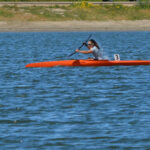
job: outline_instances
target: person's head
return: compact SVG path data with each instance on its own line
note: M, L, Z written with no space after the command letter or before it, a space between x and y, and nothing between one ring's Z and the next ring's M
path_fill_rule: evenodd
M95 46L99 49L100 49L96 41L92 39L88 41L88 47L89 49Z

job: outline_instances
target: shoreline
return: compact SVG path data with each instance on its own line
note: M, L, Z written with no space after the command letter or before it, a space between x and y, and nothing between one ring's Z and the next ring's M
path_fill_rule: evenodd
M7 21L0 21L0 32L42 32L46 31L53 32L58 31L62 32L73 31L150 31L150 20L142 20L130 21L125 20L121 21L35 21L31 22Z

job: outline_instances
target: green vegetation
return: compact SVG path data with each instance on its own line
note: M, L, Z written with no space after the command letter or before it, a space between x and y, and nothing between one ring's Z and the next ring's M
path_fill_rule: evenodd
M28 21L43 21L41 20L48 21L56 21L77 20L82 20L97 21L118 20L137 20L150 19L150 4L146 2L141 2L134 6L130 6L116 5L94 5L90 3L83 1L82 2L73 4L69 6L62 6L40 7L34 6L30 7L26 7L8 6L0 7L0 20L7 20Z
M150 9L150 1L148 0L140 0L138 4L139 7L143 9Z

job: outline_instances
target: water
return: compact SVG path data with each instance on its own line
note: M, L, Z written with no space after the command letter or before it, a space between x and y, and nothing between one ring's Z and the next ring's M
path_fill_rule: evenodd
M27 63L52 60L70 59L67 56L76 48L80 46L81 41L87 38L90 33L86 32L51 32L45 33L0 33L0 123L0 149L22 150L26 149L35 150L40 149L73 150L77 149L81 150L110 149L123 149L142 150L150 148L150 91L150 86L149 82L150 72L150 66L134 66L96 67L76 67L72 68L66 67L42 68L24 68ZM131 59L131 60L142 59L146 60L150 59L150 32L95 32L92 37L98 41L106 55L113 60L113 54L119 53L121 58L126 60ZM76 54L72 58L86 58L90 55Z

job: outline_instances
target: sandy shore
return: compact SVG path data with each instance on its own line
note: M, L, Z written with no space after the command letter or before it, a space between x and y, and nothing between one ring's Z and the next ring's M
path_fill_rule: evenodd
M0 32L18 31L150 31L150 20L140 20L136 21L99 21L101 22L95 21L65 21L57 22L59 21L54 22L48 21L30 22L19 22L13 21L10 22L0 21Z

